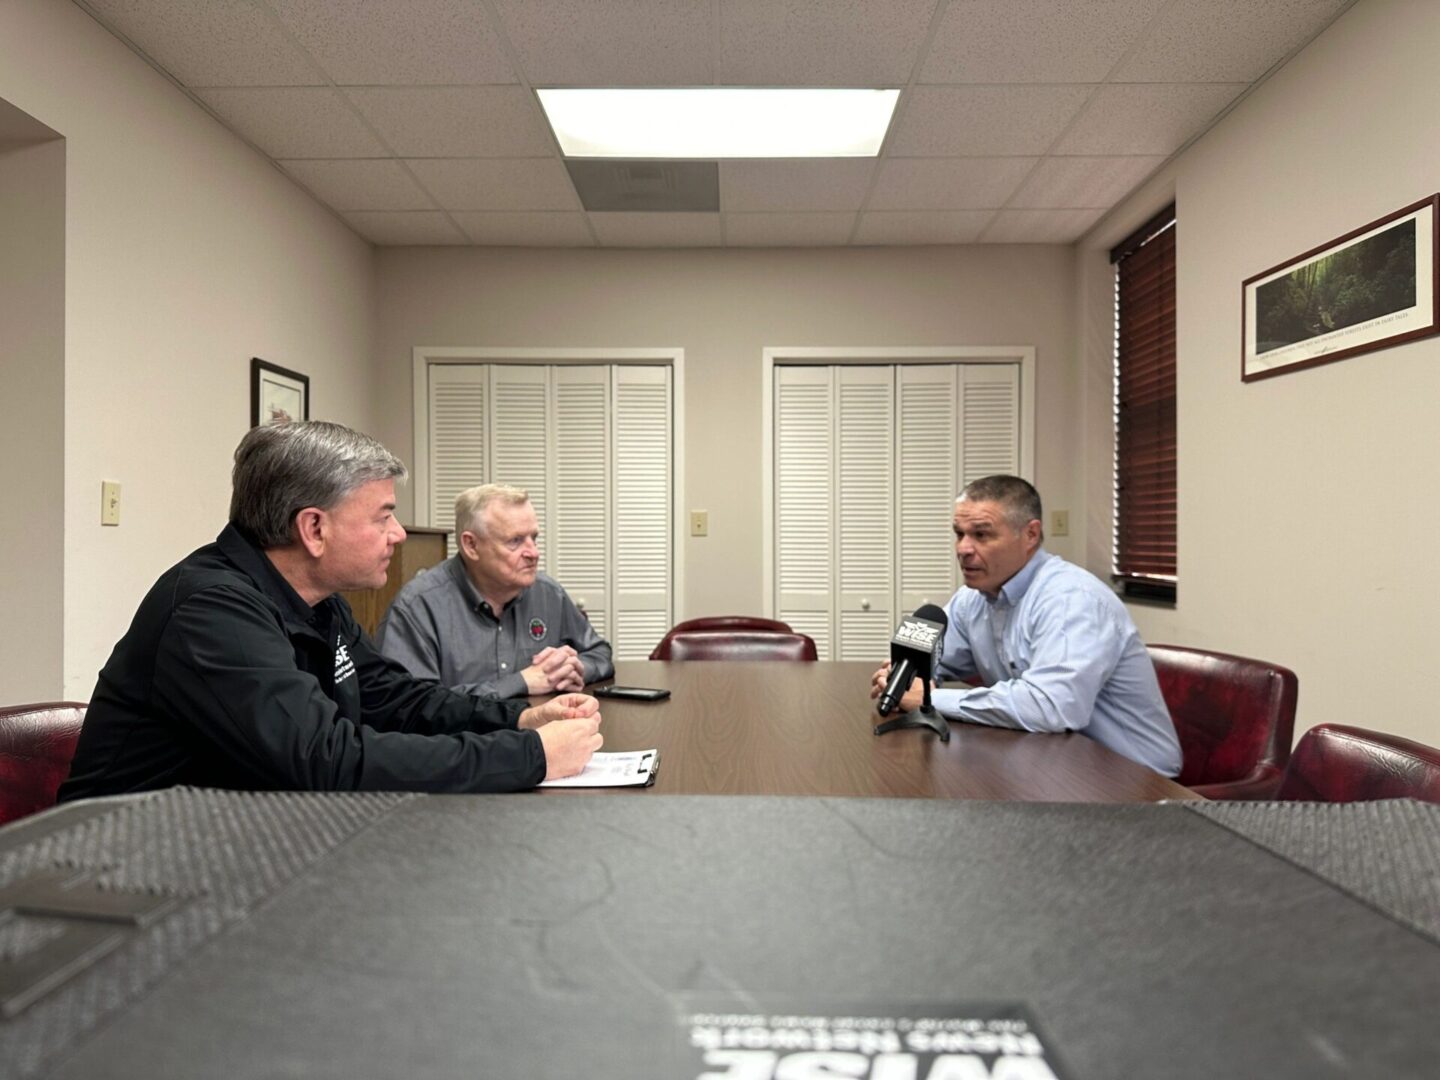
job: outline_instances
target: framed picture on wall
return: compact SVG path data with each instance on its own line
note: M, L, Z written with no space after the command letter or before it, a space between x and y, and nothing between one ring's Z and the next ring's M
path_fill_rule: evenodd
M292 420L309 420L309 376L270 364L255 356L251 362L251 399L252 427Z
M1440 217L1437 213L1440 194L1412 204L1244 281L1242 288L1242 381L1251 381L1376 350L1437 333L1439 294Z

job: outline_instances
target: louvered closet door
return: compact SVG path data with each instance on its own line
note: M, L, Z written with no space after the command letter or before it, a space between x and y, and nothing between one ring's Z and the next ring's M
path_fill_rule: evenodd
M551 444L551 423L549 411L548 370L545 366L490 365L490 482L510 485L527 490L541 528L540 544L541 568L550 573L548 523L548 513L551 504L547 463Z
M833 632L832 621L834 574L834 514L832 370L826 367L780 366L775 368L775 574L777 618L815 639L820 659L832 659Z
M895 543L891 502L894 477L894 367L888 366L845 366L834 369L837 399L835 479L839 497L835 507L835 535L838 541L836 602L839 624L833 657L840 660L870 660L886 655L896 619L892 568Z
M489 372L484 365L448 366L432 365L428 371L430 405L428 445L430 525L452 530L447 542L450 555L455 554L458 537L454 534L454 501L460 492L487 479Z
M958 393L966 369L948 365L908 365L897 368L898 393L897 434L899 444L896 555L900 613L907 614L928 602L943 607L958 585L952 530L954 501L959 489L958 447L962 437L957 431Z
M1019 474L1020 464L1020 367L1014 364L991 364L961 367L960 425L962 434L960 470L961 485L982 477L995 474Z
M611 610L607 585L610 546L608 522L610 459L610 368L606 366L556 366L551 369L551 414L554 419L551 489L554 493L551 520L541 527L547 531L550 572L584 610L599 636L609 639Z
M954 500L964 483L986 474L1019 472L1020 406L1019 364L896 364L775 367L775 609L777 616L816 639L822 659L881 661L888 655L888 642L900 617L927 603L943 606L959 585L952 531Z
M614 615L611 640L616 659L645 659L673 622L670 595L672 572L672 401L671 372L668 366L618 366L613 368L614 496L611 533L614 569L612 598Z

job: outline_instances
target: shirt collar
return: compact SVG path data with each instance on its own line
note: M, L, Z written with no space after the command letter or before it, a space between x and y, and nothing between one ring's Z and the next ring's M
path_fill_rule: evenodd
M498 620L503 611L518 602L525 594L525 589L504 606L500 612L493 611L478 590L467 571L461 554L458 553L449 560L449 571L457 582L471 609L477 612L487 609Z
M447 561L446 568L457 584L468 605L472 610L479 611L484 603L482 599L466 571L462 555L458 552Z
M1039 546L1027 563L1002 586L996 599L990 601L992 605L999 603L1002 597L1007 607L1015 607L1026 593L1041 565L1053 557Z

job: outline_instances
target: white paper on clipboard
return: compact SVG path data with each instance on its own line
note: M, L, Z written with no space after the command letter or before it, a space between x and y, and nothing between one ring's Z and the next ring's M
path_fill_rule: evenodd
M597 752L580 773L570 777L543 781L539 787L601 787L646 786L652 783L658 766L659 755L656 749L642 751L620 752Z

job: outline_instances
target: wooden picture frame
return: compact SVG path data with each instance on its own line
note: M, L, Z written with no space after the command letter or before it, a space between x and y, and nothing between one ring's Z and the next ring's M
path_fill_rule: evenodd
M1432 195L1245 280L1242 285L1242 381L1248 382L1338 360L1436 334L1440 329L1440 195Z
M308 420L310 416L309 376L267 362L257 357L251 357L251 403L252 427L292 420Z

